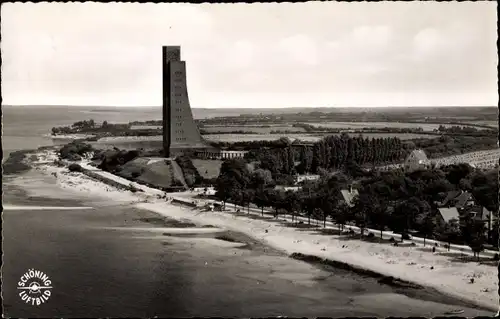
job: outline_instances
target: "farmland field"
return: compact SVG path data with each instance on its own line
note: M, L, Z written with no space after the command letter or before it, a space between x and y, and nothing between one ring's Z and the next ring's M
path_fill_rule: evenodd
M498 128L498 121L473 121L469 123L473 124L484 125L491 126L493 128Z
M293 140L298 139L309 142L314 142L319 140L325 136L332 135L340 135L331 133L319 134L309 134L292 133L288 134L270 134L266 135L262 134L217 134L205 135L203 136L206 140L211 141L231 142L246 141L270 141L278 139L282 137L287 137ZM418 134L408 133L368 133L366 134L361 134L366 138L374 138L397 137L403 140L419 138L435 138L435 135ZM351 134L355 136L361 135L358 133Z
M132 130L157 130L162 129L162 126L152 125L133 125L129 128Z
M421 123L414 123L392 122L316 122L314 123L306 123L315 126L320 126L330 128L351 129L374 128L382 128L386 127L397 128L408 128L415 129L421 127L425 131L433 131L434 129L438 129L440 125L447 127L451 127L455 125L445 124ZM466 124L462 126L467 126Z
M336 133L315 133L311 134L303 133L284 133L282 134L215 134L203 135L203 138L209 141L231 142L246 141L269 141L276 140L282 137L287 137L293 140L298 139L309 142L314 142L319 140L325 136L332 135L340 135ZM125 148L126 143L133 144L130 147L134 148L138 145L145 145L142 147L161 147L162 136L147 136L141 137L131 136L129 137L106 137L101 139L97 142L90 142L90 144L98 146L112 145ZM397 137L403 140L419 138L436 138L437 135L408 133L367 133L361 135L366 138L374 138ZM351 136L359 136L361 133L352 133Z
M220 168L222 164L222 160L209 160L193 159L192 162L202 177L207 179L216 178L219 176Z
M253 132L261 134L269 134L273 131L282 131L305 132L304 128L298 127L293 127L290 125L272 125L269 127L265 127L253 125L245 125L223 126L217 126L205 126L201 129L208 132L231 132L236 131Z

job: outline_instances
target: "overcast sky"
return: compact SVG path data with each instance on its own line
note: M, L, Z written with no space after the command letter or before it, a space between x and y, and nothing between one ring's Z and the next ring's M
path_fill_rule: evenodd
M307 3L255 4L172 4L26 3L4 4L1 11L2 93L4 104L27 105L159 106L162 102L161 83L161 45L182 45L182 59L186 61L189 96L193 107L414 106L497 105L498 97L497 91L496 2L380 2L342 3L311 2Z

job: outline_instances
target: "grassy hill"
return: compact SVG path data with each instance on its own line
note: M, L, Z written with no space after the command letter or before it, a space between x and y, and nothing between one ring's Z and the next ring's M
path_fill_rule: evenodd
M121 170L116 174L125 178L149 185L162 188L166 188L182 186L183 176L180 176L173 168L170 160L158 158L139 157L123 165Z

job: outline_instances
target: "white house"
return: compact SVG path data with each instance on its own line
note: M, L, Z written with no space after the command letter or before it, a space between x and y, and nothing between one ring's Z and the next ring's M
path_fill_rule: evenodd
M275 190L287 191L291 191L295 192L299 191L302 187L298 186L290 186L276 185L275 188Z
M429 168L431 163L430 162L425 153L423 150L413 150L404 161L404 167L405 171L409 171L409 172L421 169Z
M309 181L318 180L320 177L320 175L297 175L296 178L296 183L299 183L305 181Z

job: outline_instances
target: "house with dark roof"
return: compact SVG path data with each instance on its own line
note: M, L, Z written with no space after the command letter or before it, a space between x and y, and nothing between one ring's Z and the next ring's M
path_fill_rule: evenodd
M430 167L430 162L427 156L423 150L413 150L407 157L404 162L403 166L405 170L406 171L410 172L421 169L425 169Z
M465 209L463 208L474 206L475 202L472 194L466 191L455 190L453 191L449 191L443 201L436 203L441 207L455 207L458 209Z
M442 202L437 202L438 206L439 214L444 222L448 223L450 220L455 219L460 220L467 216L487 223L487 229L489 232L492 228L494 222L499 218L486 208L476 204L471 193L458 190L460 191L450 191Z
M487 231L491 231L493 229L493 225L498 219L498 217L493 214L493 212L484 207L478 206L477 206L473 208L468 212L474 220L482 221L486 224L487 228L486 226Z
M475 202L473 197L471 193L467 192L462 192L460 195L453 199L454 206L458 208L459 209L463 209L467 207L470 207L475 205Z
M460 190L454 190L446 193L446 197L440 202L435 203L440 207L444 206L448 206L449 202L461 194L462 191Z

